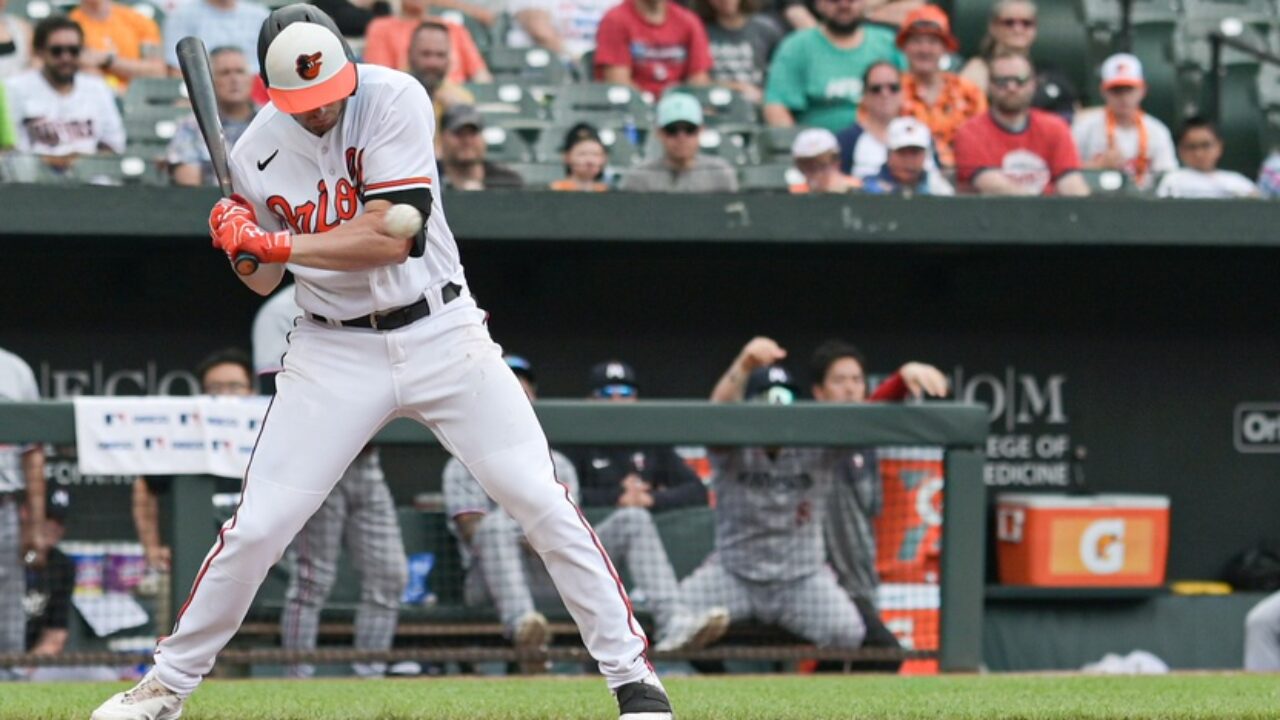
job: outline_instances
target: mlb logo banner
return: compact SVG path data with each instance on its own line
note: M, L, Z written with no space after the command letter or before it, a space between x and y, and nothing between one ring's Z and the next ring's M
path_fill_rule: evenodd
M78 465L82 473L109 475L162 475L209 474L235 478L242 477L259 433L269 400L265 397L231 398L202 396L100 397L82 396L75 398Z

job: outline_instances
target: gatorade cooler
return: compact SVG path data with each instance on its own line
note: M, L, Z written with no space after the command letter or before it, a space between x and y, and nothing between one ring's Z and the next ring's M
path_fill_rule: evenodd
M1055 587L1158 586L1164 583L1168 548L1169 499L1164 496L1107 494L1087 496L1050 494L1004 493L997 496L997 557L1000 582L1004 584Z

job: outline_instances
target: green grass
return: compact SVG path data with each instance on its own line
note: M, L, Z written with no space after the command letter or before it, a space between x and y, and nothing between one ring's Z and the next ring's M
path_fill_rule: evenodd
M893 677L754 676L719 678L672 678L666 681L680 720L844 720L880 718L942 718L1102 720L1243 718L1280 718L1280 676L1193 673L1189 675L1130 677L999 675L903 678ZM535 679L425 679L415 680L209 681L188 703L183 720L607 720L616 717L616 709L601 680L570 678ZM0 684L0 720L85 720L96 705L121 686L106 684L8 684Z

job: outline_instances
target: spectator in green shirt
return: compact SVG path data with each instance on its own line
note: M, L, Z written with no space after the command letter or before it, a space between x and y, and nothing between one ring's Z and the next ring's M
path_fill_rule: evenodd
M0 83L0 151L12 149L16 144L16 135L10 117L4 86Z
M894 31L886 27L862 23L866 0L816 0L816 8L822 20L821 26L795 32L783 40L774 54L765 91L764 117L769 126L784 127L799 125L822 127L837 133L853 123L862 94L862 77L869 66L879 61L888 61L903 69L906 61L895 45Z

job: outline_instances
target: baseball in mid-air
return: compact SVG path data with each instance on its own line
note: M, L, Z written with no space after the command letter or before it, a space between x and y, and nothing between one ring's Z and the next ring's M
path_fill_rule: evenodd
M388 209L384 217L384 225L387 232L392 236L406 238L413 236L423 228L423 218L419 210L411 205L402 203L394 205Z

